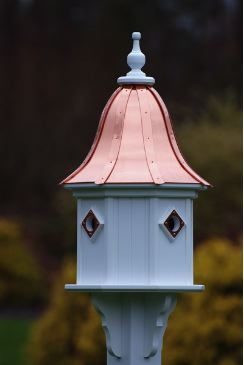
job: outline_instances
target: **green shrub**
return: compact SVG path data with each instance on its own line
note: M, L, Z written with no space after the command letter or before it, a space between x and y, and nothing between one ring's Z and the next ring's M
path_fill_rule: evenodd
M36 261L30 251L21 232L20 226L16 223L8 220L1 219L0 222L0 307L3 308L28 307L39 304L43 301L43 295L42 295L44 287L42 282L40 269Z
M242 342L242 258L241 247L223 239L214 239L200 245L197 251L195 260L196 268L196 283L206 283L206 291L202 293L186 294L179 297L178 304L169 321L169 326L166 331L164 345L165 365L239 365L241 360ZM100 323L100 319L92 307L88 296L80 293L65 292L63 287L64 283L71 283L75 281L75 262L71 260L66 263L62 272L57 278L50 305L47 311L36 326L30 345L34 365L102 365L106 364L104 337Z
M163 355L165 359L164 363L168 365L239 365L242 360L242 251L240 246L234 246L229 241L222 239L213 239L204 243L198 248L195 261L196 273L195 283L202 283L206 285L206 289L203 293L185 294L179 298L178 304L169 321L169 326L165 334Z
M29 347L35 365L51 365L55 364L64 365L100 365L105 364L105 347L104 336L100 324L100 319L90 303L90 299L88 295L80 293L72 293L64 291L64 283L67 282L71 283L75 281L75 262L72 260L66 262L60 276L57 277L49 308L34 329L32 340Z
M242 112L231 97L227 95L224 99L210 98L205 107L205 112L200 113L196 118L188 122L184 122L177 130L177 134L182 150L184 156L190 164L196 171L213 185L215 189L210 189L205 193L201 193L194 205L195 209L195 235L199 240L207 239L214 236L233 237L236 239L242 230L242 118Z

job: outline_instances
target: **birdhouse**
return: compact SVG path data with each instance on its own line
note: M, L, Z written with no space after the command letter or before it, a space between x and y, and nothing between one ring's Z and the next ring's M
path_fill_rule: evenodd
M83 163L61 183L77 197L77 283L65 285L67 290L94 292L94 305L109 318L106 328L110 327L112 341L107 339L108 363L115 364L112 359L125 358L120 364L127 364L147 363L148 359L154 357L155 364L160 362L159 345L155 347L152 332L153 320L148 320L147 335L139 319L135 327L129 325L131 332L133 327L137 332L137 339L143 333L143 349L138 345L134 355L129 351L130 346L123 348L129 334L117 324L122 315L124 323L131 323L129 319L129 311L136 308L147 316L155 319L159 313L166 313L163 327L175 301L174 296L169 294L185 291L200 291L204 289L204 285L195 285L193 279L193 201L197 196L198 192L207 188L209 184L189 167L180 151L175 138L169 114L163 100L153 87L154 78L146 76L141 69L145 63L145 57L140 48L140 33L136 32L132 34L133 48L126 60L131 70L124 76L117 79L119 86L112 95L104 108L98 127L96 136L90 151ZM114 293L126 294L118 298ZM127 316L125 308L129 305ZM143 292L143 296L135 296Z

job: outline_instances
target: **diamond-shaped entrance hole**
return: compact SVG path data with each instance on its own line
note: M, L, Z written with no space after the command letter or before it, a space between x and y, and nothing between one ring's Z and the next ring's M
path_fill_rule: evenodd
M170 234L174 237L176 237L181 230L183 228L185 224L184 222L179 215L175 210L173 210L168 217L164 222L164 225Z
M82 222L82 226L85 231L89 237L92 237L94 235L98 228L100 224L100 223L96 216L92 210L90 210L85 217Z

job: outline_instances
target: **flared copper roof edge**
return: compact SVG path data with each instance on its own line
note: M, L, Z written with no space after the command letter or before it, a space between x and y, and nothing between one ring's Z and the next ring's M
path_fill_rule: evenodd
M124 183L119 182L115 182L109 183L109 182L102 184L97 184L94 182L73 182L71 183L65 183L63 188L70 189L88 189L93 188L108 189L106 188L113 189L117 189L121 188L126 189L133 189L137 188L144 189L146 188L151 189L155 189L155 182L122 182ZM157 188L162 189L172 189L201 190L205 190L209 187L199 182L193 183L183 183L169 182L165 182L161 184L157 184Z
M200 184L211 187L211 184L209 183L196 173L188 164L182 154L176 140L173 128L173 124L169 114L167 108L158 92L152 87L148 87L148 89L153 95L158 104L162 114L164 120L168 138L175 156L177 159L182 168L194 179Z
M113 102L122 89L124 87L118 87L111 96L107 102L104 108L101 116L100 119L96 133L95 138L91 147L86 157L79 167L59 183L59 185L63 185L68 183L68 181L78 174L87 164L91 159L95 151L101 136L104 124L106 120L107 115Z

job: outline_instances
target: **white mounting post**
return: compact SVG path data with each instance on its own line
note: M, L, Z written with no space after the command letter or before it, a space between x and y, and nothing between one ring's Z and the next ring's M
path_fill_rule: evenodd
M102 325L106 335L107 357L107 365L141 365L145 364L156 365L161 365L162 338L167 326L168 317L175 307L176 301L176 295L173 293L148 293L144 292L132 293L110 293L92 293L92 300L94 305L102 319Z

